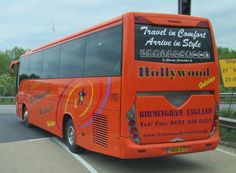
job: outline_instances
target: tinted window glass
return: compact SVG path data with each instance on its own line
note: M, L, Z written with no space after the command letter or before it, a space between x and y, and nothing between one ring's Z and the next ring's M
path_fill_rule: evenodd
M214 61L212 43L211 39L211 35L209 29L203 28L191 28L175 27L157 26L151 25L135 24L135 36L136 58L137 60L150 61L172 63L188 63L209 62Z
M61 50L61 58L60 73L60 77L78 77L83 75L83 68L84 60L83 62L84 56L84 39L82 38L83 39L79 39L71 41L62 45Z
M86 39L85 64L85 76L109 76L120 75L121 68L122 36L122 26L120 25L89 35Z
M42 74L42 52L40 52L30 55L30 78L32 79L36 79L40 78L40 77Z
M28 79L29 77L29 56L25 57L24 57L20 59L19 74L19 79L20 83L23 79Z
M60 46L56 46L43 51L43 70L42 75L43 73L43 78L55 78L59 76L60 59Z

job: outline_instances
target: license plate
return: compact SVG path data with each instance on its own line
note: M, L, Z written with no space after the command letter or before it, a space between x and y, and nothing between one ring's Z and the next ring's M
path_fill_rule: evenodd
M168 149L168 153L173 154L178 153L182 153L187 152L187 147L186 146L184 147L180 147L170 148Z

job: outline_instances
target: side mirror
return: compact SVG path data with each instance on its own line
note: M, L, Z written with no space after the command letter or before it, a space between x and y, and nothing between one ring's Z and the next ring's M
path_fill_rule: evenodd
M19 65L20 63L20 61L18 60L14 61L13 60L9 66L9 70L10 74L14 74L14 69L15 65Z

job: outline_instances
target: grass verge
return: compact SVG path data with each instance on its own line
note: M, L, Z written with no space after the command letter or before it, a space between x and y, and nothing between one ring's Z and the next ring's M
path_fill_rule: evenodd
M227 146L236 148L236 130L232 130L234 129L230 130L230 131L225 128L220 128L220 135L221 139L220 143Z
M15 99L0 99L0 105L14 105L15 103Z
M220 111L220 116L222 117L236 119L236 111L232 110L229 111L225 109L224 109Z

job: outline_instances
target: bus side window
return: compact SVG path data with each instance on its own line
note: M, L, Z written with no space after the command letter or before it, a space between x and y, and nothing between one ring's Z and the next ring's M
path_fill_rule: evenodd
M21 82L21 81L25 79L28 79L29 77L29 68L30 70L29 63L29 57L27 56L25 57L20 59L19 74L19 87Z
M58 78L59 74L60 60L60 49L61 45L59 45L45 50L44 52L43 50L43 59L42 76L44 78Z
M122 27L123 26L119 25L93 34L88 36L87 37L86 41L85 60L85 76L119 76L121 72L121 68L120 70L121 65L122 47Z
M83 76L84 57L84 49L85 43L84 38L79 38L81 39L78 39L62 44L61 50L61 54L60 73L60 77L78 77Z

